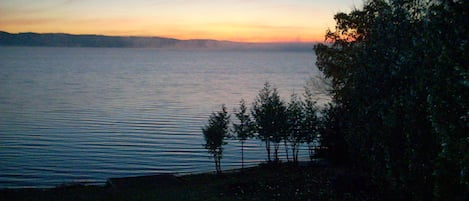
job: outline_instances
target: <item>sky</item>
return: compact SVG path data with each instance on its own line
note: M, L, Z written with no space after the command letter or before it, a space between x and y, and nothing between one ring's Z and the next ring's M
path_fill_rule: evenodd
M47 33L92 34L119 36L155 36L182 39L205 39L226 40L240 42L314 42L323 41L326 30L335 26L333 15L339 12L348 12L363 5L362 0L111 0L0 0L0 30L12 33L28 32Z

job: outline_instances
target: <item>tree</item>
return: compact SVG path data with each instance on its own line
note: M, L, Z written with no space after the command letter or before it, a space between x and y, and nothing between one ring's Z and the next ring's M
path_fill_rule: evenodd
M244 144L247 139L253 137L254 133L254 123L251 119L251 118L248 112L247 114L247 109L245 101L242 99L239 106L239 110L235 111L235 115L239 121L239 123L233 123L233 132L237 135L237 139L241 142L241 150L242 168L244 168Z
M285 104L281 99L276 88L274 88L270 97L270 106L268 107L272 108L272 115L271 119L273 120L271 123L273 130L271 134L274 147L274 157L275 161L279 161L278 150L279 152L280 144L285 137L287 132L288 127L287 116L287 108Z
M305 124L305 114L304 107L302 102L294 92L291 96L291 99L288 105L287 112L288 116L287 120L288 126L288 134L285 140L289 142L292 152L292 158L294 162L298 162L299 145L304 141L306 136Z
M439 199L454 200L461 199L462 192L469 192L469 146L469 103L469 45L468 41L469 31L467 24L469 5L469 1L436 1L429 9L429 16L420 41L421 47L427 55L425 65L426 72L425 77L429 88L427 99L428 105L427 112L433 129L441 146L437 153L436 164L433 174L436 178L434 194ZM469 199L467 193L465 199Z
M278 155L278 151L280 143L282 139L282 133L285 132L286 112L286 108L284 104L281 100L276 88L271 89L271 85L267 82L266 82L263 89L259 92L258 96L253 104L251 112L255 122L255 126L257 133L258 138L265 142L265 147L267 152L268 160L271 163L271 142L274 146L274 158L277 162L279 160Z
M333 82L333 105L327 111L325 129L331 138L323 142L332 146L345 141L344 147L355 165L368 170L374 179L389 183L393 191L400 192L395 199L430 200L451 200L464 199L464 192L469 190L469 159L468 154L469 139L467 134L469 114L467 101L469 97L469 61L468 28L466 20L468 18L469 2L458 0L449 1L437 0L422 1L392 0L372 0L365 3L364 7L348 13L335 14L336 25L335 30L329 30L326 35L329 45L320 44L315 47L318 68Z
M217 173L221 173L221 165L220 165L223 154L223 145L225 145L224 139L228 136L229 132L229 127L228 129L230 116L226 110L226 108L223 104L221 112L212 113L209 118L208 125L204 126L202 130L206 143L204 146L212 156L214 159L215 166Z
M312 160L315 154L315 149L318 143L318 131L320 122L318 116L318 110L317 103L314 99L314 95L311 88L305 87L304 99L303 103L304 111L304 118L302 124L302 130L304 133L304 141L307 143L308 147L310 160Z
M320 135L320 143L321 149L319 149L317 155L326 159L336 164L343 164L349 162L349 153L348 144L346 140L345 119L345 111L340 107L332 103L328 103L321 111L321 118L315 118L318 124L316 128Z

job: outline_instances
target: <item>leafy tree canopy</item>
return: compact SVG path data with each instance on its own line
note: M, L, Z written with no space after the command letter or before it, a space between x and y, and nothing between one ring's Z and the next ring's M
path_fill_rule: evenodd
M469 1L455 0L429 0L421 1L399 0L372 0L366 2L362 9L357 9L349 13L340 13L335 15L336 25L335 30L327 30L326 41L330 44L320 44L315 47L318 68L332 81L333 105L335 112L331 113L341 115L331 119L341 128L330 143L344 141L348 144L343 152L359 166L369 170L375 179L390 183L391 188L399 192L397 199L429 200L450 200L461 199L469 189L469 145L468 126L469 112L467 103L469 99L469 44L468 39L469 33L467 23L469 7Z

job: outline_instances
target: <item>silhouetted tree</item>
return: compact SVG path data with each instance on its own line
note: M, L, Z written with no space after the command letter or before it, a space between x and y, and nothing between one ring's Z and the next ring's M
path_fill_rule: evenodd
M223 154L223 147L221 147L227 143L223 140L229 135L229 127L228 129L230 116L226 110L226 108L223 104L221 112L212 113L209 118L208 125L204 126L202 130L206 143L204 146L213 157L217 173L221 173L221 165L220 165Z
M467 102L469 98L469 47L468 38L469 32L467 24L469 5L469 1L453 0L448 1L440 0L418 1L396 0L372 0L365 3L364 7L348 13L339 13L335 15L336 25L335 30L329 30L326 35L326 39L330 44L320 44L315 46L318 67L327 77L332 79L333 89L333 105L326 111L324 144L333 147L345 142L344 148L356 166L369 170L375 180L384 180L397 194L392 194L399 200L407 199L416 200L451 200L464 199L464 192L469 191L469 179L468 128L469 110Z
M314 95L311 88L305 87L305 90L303 104L303 108L304 118L302 122L302 132L304 132L304 141L307 143L308 147L310 160L313 160L315 154L315 149L318 144L318 130L320 123L318 116L318 109L316 100L314 100Z
M341 164L349 162L348 144L345 139L346 135L345 130L345 125L346 121L344 118L344 111L338 106L330 103L325 106L321 111L321 117L315 120L318 120L317 130L320 134L320 144L321 148L317 154L319 156L337 164Z
M304 108L303 103L295 93L291 94L291 99L288 105L287 112L288 116L287 120L288 126L288 131L285 140L289 142L292 152L292 158L294 162L298 162L298 158L299 148L300 144L303 143L306 138L306 134L304 126L305 120L305 112Z
M258 138L265 142L265 147L267 152L268 160L271 163L271 142L274 146L274 157L277 162L278 160L278 153L279 145L282 139L282 134L285 130L286 114L286 108L284 104L281 100L279 96L276 88L271 89L271 85L267 82L266 82L263 89L259 92L258 96L253 104L251 112L255 122L255 126L257 133Z
M285 139L288 133L288 120L287 107L284 101L282 101L280 97L276 88L274 88L271 97L271 105L273 109L273 120L272 124L274 132L272 134L272 140L274 147L274 157L275 161L279 161L279 150L281 142ZM287 156L288 154L288 149L287 151Z
M239 123L233 123L233 132L238 136L236 137L241 143L241 150L242 168L244 168L244 144L247 139L253 137L254 133L254 122L252 121L247 109L245 101L242 99L240 102L238 110L235 110L235 115L239 121Z

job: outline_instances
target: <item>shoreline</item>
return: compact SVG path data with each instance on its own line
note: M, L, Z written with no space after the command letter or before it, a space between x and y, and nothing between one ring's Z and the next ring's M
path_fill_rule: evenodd
M79 186L101 187L105 187L114 183L118 183L121 185L128 185L127 182L136 183L140 183L159 182L157 180L173 177L176 178L182 178L188 176L217 174L215 170L210 171L203 171L183 173L160 173L140 175L135 176L115 177L107 178L104 182L81 181L73 182L75 181L66 182L53 186L24 187L12 187L0 188L0 192L3 191L10 191L30 189L39 190L46 190L60 188L69 188ZM241 168L235 168L223 170L221 174L230 174L237 173L248 170L270 165L265 161L258 164ZM299 166L309 166L307 165L323 166L328 165L323 160L319 159L315 159L315 161L298 161ZM280 161L280 165L292 164L292 162L284 162Z
M256 166L240 169L226 170L220 174L213 172L183 175L164 174L118 178L109 178L105 185L88 185L81 183L66 184L52 188L0 189L0 200L132 200L274 200L302 200L315 199L319 196L325 199L334 198L340 199L345 194L360 192L369 189L362 183L357 183L357 174L348 167L336 166L321 160L314 162L302 162L298 164L285 162L281 163L262 163ZM333 183L338 178L349 182Z

